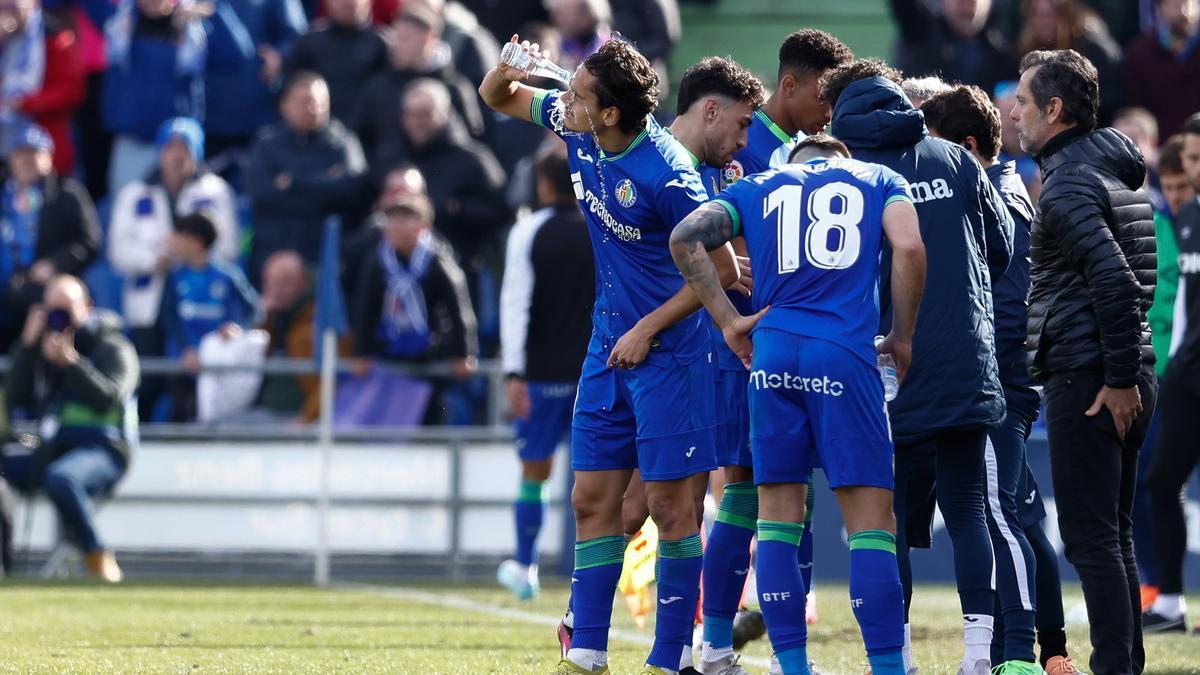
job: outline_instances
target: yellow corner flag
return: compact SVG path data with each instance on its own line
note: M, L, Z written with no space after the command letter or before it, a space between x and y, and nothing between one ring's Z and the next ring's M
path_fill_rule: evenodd
M631 615L639 629L643 628L653 606L653 597L649 588L655 582L655 570L657 558L658 538L657 528L651 519L647 519L640 530L630 542L626 549L623 563L622 574L618 583L618 588L624 596Z

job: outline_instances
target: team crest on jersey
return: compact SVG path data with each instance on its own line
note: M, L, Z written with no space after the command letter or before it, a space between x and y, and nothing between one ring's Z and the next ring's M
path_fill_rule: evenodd
M636 201L636 191L632 182L630 179L622 179L616 186L615 196L619 204L623 207L628 208L634 205Z
M724 185L728 186L733 184L740 180L745 175L744 168L738 160L731 160L724 168L722 172L722 177Z

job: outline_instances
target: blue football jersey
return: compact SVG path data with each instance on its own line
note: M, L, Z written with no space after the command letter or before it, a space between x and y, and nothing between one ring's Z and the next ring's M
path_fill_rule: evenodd
M672 297L685 283L669 252L669 235L676 225L709 197L686 149L649 116L645 127L624 152L608 156L596 143L593 135L570 132L555 123L559 114L555 109L562 92L536 91L530 111L533 122L557 132L567 144L573 188L589 226L594 253L597 285L593 323L595 331L608 342L609 347L641 319ZM707 333L697 313L660 334L648 358L655 359L655 354L672 352L687 357L708 352Z
M723 206L733 218L735 234L744 234L754 268L755 285L752 302L755 311L772 306L757 327L772 328L838 343L873 362L873 338L879 323L878 281L880 251L883 237L882 216L885 206L896 200L911 201L905 179L883 166L833 157L795 164L749 176L728 188L713 201Z
M758 173L785 165L791 150L799 140L805 137L802 131L791 137L783 130L760 108L755 111L750 125L747 130L747 145L735 153L733 159L724 169L724 183L726 187L735 183L745 176Z

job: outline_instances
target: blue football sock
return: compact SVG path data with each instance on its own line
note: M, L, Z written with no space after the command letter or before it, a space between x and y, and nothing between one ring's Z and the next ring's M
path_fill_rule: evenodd
M866 530L852 534L848 539L850 554L850 592L852 608L859 624L872 670L878 675L904 675L902 652L904 644L904 621L903 594L897 565L895 535L881 530Z
M762 613L768 629L768 635L786 675L807 674L807 627L805 617L806 594L799 568L797 549L804 530L803 524L759 519L757 523L758 544L757 553L757 584Z
M536 541L543 523L545 507L544 496L545 481L522 480L519 493L514 506L516 529L516 545L515 560L526 567L537 563L536 548Z
M573 649L589 649L603 652L607 651L608 633L610 626L614 594L620 577L624 555L624 539L620 536L607 536L576 543L571 602L571 608L574 614L574 631L571 645Z
M733 647L732 622L739 606L750 566L750 544L756 529L758 504L756 487L748 481L725 485L715 523L709 536L703 562L703 640L716 649Z
M813 533L812 522L815 503L815 496L813 478L810 473L807 485L806 508L804 531L799 544L798 552L800 571L807 594L812 591L813 557Z
M647 664L674 671L679 667L681 654L685 646L690 646L695 613L698 600L703 558L702 540L698 533L677 541L660 541L658 550L661 572L657 592L658 602L655 629L655 640Z

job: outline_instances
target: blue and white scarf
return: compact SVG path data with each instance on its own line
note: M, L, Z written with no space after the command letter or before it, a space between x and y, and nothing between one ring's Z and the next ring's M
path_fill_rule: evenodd
M388 356L396 358L416 358L428 351L430 334L426 303L422 287L422 282L434 258L431 234L427 229L420 237L406 265L386 240L381 242L378 255L386 278L386 289L379 332L386 345Z
M42 187L38 185L26 188L19 185L12 179L6 182L0 195L0 284L6 284L15 273L25 270L32 266L36 252L38 224L43 200Z
M132 41L139 15L136 8L136 0L121 0L116 12L107 22L104 31L110 64L123 68L128 68ZM186 76L203 74L207 53L207 39L202 20L198 18L191 18L184 24L176 51L176 74Z

